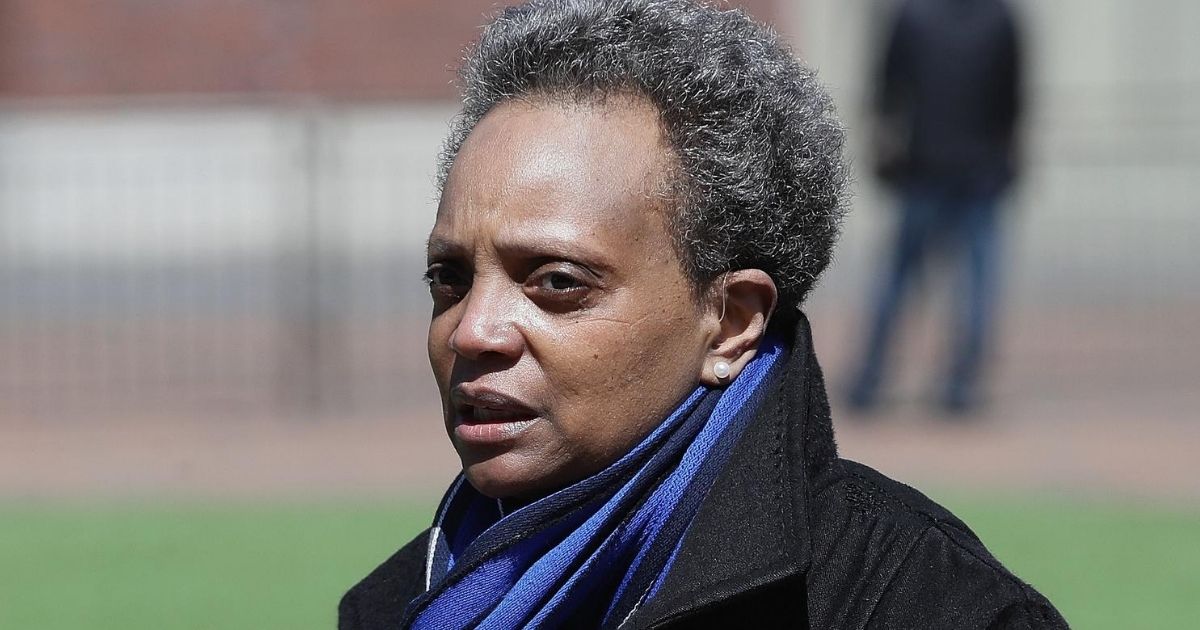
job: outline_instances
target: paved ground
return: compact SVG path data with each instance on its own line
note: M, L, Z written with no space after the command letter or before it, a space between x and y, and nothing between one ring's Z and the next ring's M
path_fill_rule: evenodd
M887 413L869 417L851 416L835 403L838 438L844 454L913 484L949 489L1031 490L1099 497L1158 499L1200 504L1200 337L1181 334L1184 323L1200 321L1199 309L1139 315L1126 312L1088 318L1044 313L1010 316L988 411L968 421L954 421L930 412L922 401L937 362L936 323L917 329L903 351ZM403 494L436 495L455 472L454 458L441 431L437 409L427 399L400 413L334 419L140 417L101 422L35 422L20 418L0 418L0 498L148 498L383 497ZM833 393L839 392L855 340L855 323L820 311L812 316Z

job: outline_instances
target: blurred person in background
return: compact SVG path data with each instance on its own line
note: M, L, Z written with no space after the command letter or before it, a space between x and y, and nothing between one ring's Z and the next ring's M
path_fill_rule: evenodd
M830 259L844 200L843 131L826 92L771 31L738 12L684 0L537 0L502 12L465 57L463 106L443 151L440 203L428 245L428 279L433 305L427 349L443 403L443 421L463 466L426 530L349 591L339 607L342 630L410 628L726 628L750 627L877 628L1065 628L1050 602L1006 570L960 520L916 491L837 455L827 398L802 303Z
M954 298L950 363L940 401L945 410L956 413L972 410L981 401L981 378L996 307L1001 196L1014 180L1016 169L1016 136L1021 107L1021 43L1013 12L1005 0L904 0L898 8L882 64L876 101L876 172L901 198L889 266L882 273L861 363L851 382L849 398L852 407L865 411L877 405L894 333L899 324L902 302L925 264L940 254L959 276Z

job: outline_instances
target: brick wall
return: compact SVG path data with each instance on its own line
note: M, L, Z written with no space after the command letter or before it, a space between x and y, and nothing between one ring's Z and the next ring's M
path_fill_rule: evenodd
M39 97L200 93L313 93L342 97L442 98L452 95L453 68L463 44L473 37L484 17L499 3L493 0L43 0L0 0L0 96ZM777 0L747 0L733 4L745 6L760 19L772 19Z

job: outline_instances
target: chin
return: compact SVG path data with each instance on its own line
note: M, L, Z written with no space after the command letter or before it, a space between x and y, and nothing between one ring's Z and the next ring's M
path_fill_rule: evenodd
M501 499L530 499L544 494L545 480L531 477L530 472L508 466L502 461L505 457L501 456L470 464L464 461L464 471L466 479L478 492L490 498Z
M528 462L514 462L510 456L501 455L478 462L462 462L463 471L468 483L483 496L495 499L512 499L529 500L539 499L565 485L553 476L546 476L548 471L545 466L529 466Z

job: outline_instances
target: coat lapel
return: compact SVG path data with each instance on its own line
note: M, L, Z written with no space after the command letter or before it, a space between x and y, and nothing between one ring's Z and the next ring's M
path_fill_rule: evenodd
M804 573L810 561L810 543L807 522L807 473L817 459L824 460L835 455L822 377L811 348L811 337L806 319L801 315L795 328L791 352L780 375L769 385L774 389L732 453L729 461L706 497L688 531L674 563L657 596L633 614L623 628L655 627L689 616L715 604ZM796 602L803 612L803 597Z

